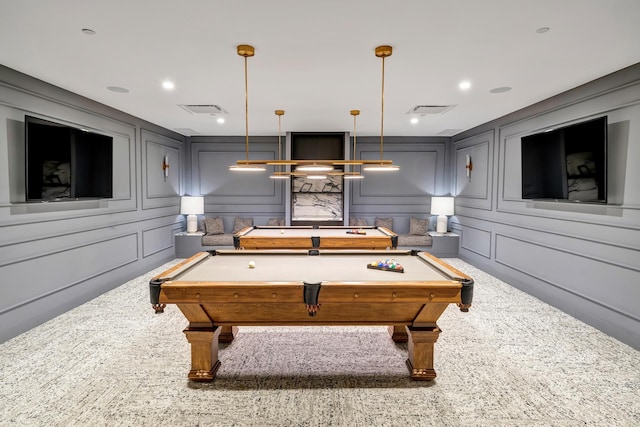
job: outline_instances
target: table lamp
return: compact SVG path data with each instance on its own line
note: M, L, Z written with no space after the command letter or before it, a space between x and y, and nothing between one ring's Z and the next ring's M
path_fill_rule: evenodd
M197 230L197 215L204 214L204 198L200 196L181 196L181 204L180 213L186 215L187 215L187 233L195 233Z
M432 197L431 200L431 211L430 211L432 215L438 215L437 220L436 232L439 233L443 233L443 234L447 232L448 215L454 215L454 197Z

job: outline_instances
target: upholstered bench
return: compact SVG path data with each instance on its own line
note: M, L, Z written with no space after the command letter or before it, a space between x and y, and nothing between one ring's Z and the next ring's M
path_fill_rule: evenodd
M432 246L432 238L428 233L430 219L422 219L411 217L409 224L409 233L398 233L398 247L403 248L422 249ZM395 231L393 217L382 218L377 216L374 221L374 226L381 226L393 231ZM363 226L368 225L368 220L365 218L350 218L349 223L350 226Z
M233 230L231 233L225 232L222 217L206 217L201 224L204 234L202 238L202 242L203 250L207 250L225 248L234 248L234 242L233 238L234 234L247 227L253 226L253 218L249 217L250 218L235 217ZM285 222L284 218L270 218L265 225L274 226L284 226Z

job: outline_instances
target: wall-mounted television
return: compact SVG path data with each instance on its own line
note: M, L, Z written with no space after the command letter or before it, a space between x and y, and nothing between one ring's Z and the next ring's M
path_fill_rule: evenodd
M113 190L113 137L25 115L26 201L65 201L85 199L111 198Z
M597 118L526 136L521 138L522 168L522 199L550 200L595 203L607 203L607 115Z

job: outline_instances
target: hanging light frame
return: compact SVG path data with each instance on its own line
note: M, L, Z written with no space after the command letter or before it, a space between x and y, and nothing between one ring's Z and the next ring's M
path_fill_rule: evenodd
M253 160L249 160L248 115L248 82L247 59L255 55L255 47L248 45L237 45L237 53L244 58L245 92L245 160L238 160L235 165L230 166L230 170L247 171L264 171L267 165L280 167L285 166L296 166L297 172L288 172L280 170L274 172L270 177L277 178L288 176L308 176L308 172L318 175L323 171L328 175L339 175L349 178L357 178L362 176L358 172L338 171L333 170L335 166L341 166L360 165L363 170L399 170L399 166L393 165L392 161L383 159L384 110L384 59L392 54L392 47L387 45L379 46L375 49L376 56L382 58L382 103L380 149L380 160ZM355 154L355 116L358 114L354 114L354 156ZM279 153L280 151L280 119L279 121ZM284 114L282 110L276 110L276 114L280 111ZM311 169L304 173L305 168Z
M356 141L357 137L356 130L356 117L360 114L360 110L351 110L350 113L353 117L354 124L353 141L353 156L356 157ZM345 179L361 179L365 177L359 172L355 170L356 166L357 165L353 165L355 171L350 171L346 170L343 177ZM346 169L349 166L345 166Z
M278 160L281 160L282 153L281 134L281 117L285 114L285 110L275 110L275 113L278 117ZM281 170L282 166L277 166L275 171L269 178L276 179L286 179L290 178L290 174L285 171Z
M376 163L370 163L364 166L363 165L363 170L370 171L395 171L399 170L399 166L393 165L390 160L387 164L383 159L384 131L384 104L385 82L385 58L392 55L392 47L387 45L377 46L374 54L382 59L381 98L381 115L380 138L380 161Z
M249 137L248 114L248 58L255 56L255 50L253 46L249 45L237 45L237 54L244 57L244 72L245 94L245 161L237 161L236 165L229 166L229 169L235 171L258 172L265 171L266 167L261 163L249 163Z

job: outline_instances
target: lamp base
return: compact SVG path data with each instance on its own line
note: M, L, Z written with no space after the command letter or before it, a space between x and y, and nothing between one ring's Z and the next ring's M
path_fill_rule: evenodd
M196 233L197 231L197 215L191 214L192 215L187 215L187 230L186 228L187 233Z
M436 232L438 233L445 234L447 233L448 220L447 216L443 215L439 215L437 218Z

